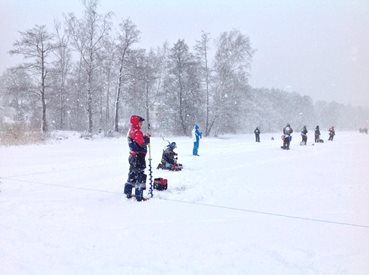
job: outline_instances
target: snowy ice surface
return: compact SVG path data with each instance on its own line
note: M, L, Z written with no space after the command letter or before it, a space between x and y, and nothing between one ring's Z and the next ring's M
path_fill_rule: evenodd
M300 136L294 133L290 151L281 150L280 134L261 134L261 143L255 143L253 135L238 135L201 139L199 157L192 156L192 139L185 137L168 138L177 143L180 163L185 166L182 172L156 170L163 149L167 143L159 137L152 137L153 176L168 178L169 190L161 192L155 191L153 199L141 203L126 199L122 193L128 170L128 151L126 138L100 138L93 140L80 139L74 136L45 144L0 148L0 274L194 274L369 274L369 135L338 131L334 141L312 146L313 136L309 136L308 146L299 146ZM322 137L327 140L326 131Z

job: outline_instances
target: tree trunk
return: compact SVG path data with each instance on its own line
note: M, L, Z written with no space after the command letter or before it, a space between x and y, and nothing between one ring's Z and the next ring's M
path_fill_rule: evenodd
M206 79L206 113L205 130L205 136L208 136L210 132L209 125L209 72L208 68L207 51L205 47L205 61Z
M115 108L115 114L114 129L117 133L119 130L118 124L119 122L119 107L120 97L123 79L123 76L124 60L127 48L125 48L121 56L120 61L119 75L117 91L116 95Z
M122 63L120 69L119 73L119 77L117 90L115 104L115 114L114 129L117 133L119 130L118 124L119 122L119 106L121 90L122 82L122 77L123 65Z
M187 134L186 131L187 130L186 127L183 115L183 106L182 102L183 98L183 85L182 80L180 75L179 78L179 112L181 124L184 136L185 135Z
M46 103L44 91L41 95L42 105L42 126L41 126L43 134L44 132L45 134L48 130L47 122L46 117Z
M93 109L92 111L93 106L92 89L92 71L93 71L91 67L92 67L92 61L88 72L88 79L87 98L87 103L88 121L88 131L91 135L93 131Z
M65 100L64 96L65 90L65 77L64 66L62 66L61 84L59 100L60 108L60 129L63 130L64 130L65 118Z
M111 74L111 70L109 67L108 72L108 80L107 87L106 104L106 109L105 124L107 129L109 129L110 125L109 126L110 116L110 90Z
M145 103L146 111L146 117L148 128L150 128L150 113L149 108L150 110L149 97L149 85L147 81L146 82L145 84L146 88L146 105Z
M88 131L91 135L92 134L93 126L92 106L92 94L90 81L91 77L89 73L89 82L87 91L88 101L87 105L88 119Z
M44 52L42 47L41 62L41 92L42 110L42 122L41 129L43 133L46 133L48 130L47 122L46 117L46 108L45 89L45 84L46 72L45 67Z

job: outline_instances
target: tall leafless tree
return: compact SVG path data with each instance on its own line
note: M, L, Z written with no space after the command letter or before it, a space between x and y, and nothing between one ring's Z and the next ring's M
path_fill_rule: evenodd
M104 103L105 107L105 116L101 119L103 119L104 129L107 130L112 130L113 121L111 118L111 114L110 110L112 109L111 102L112 98L111 93L112 87L114 83L115 73L114 74L115 66L115 57L116 53L114 49L114 44L112 39L108 38L104 44L104 50L100 58L102 59L101 63L103 78L105 97Z
M140 32L137 28L135 24L129 19L124 19L120 24L117 42L117 54L119 71L118 76L118 81L115 100L115 112L114 125L114 129L117 133L119 130L119 109L120 103L123 84L124 71L126 64L127 53L128 53L130 49L133 44L139 41Z
M205 100L206 104L205 119L205 136L208 136L210 133L211 127L209 119L210 113L210 93L209 89L210 83L210 71L209 62L210 38L210 34L203 31L202 30L201 39L196 42L195 48L198 59L199 58L201 66L202 78L204 79L205 85L205 95L206 99Z
M188 46L184 40L178 40L171 49L168 60L169 72L167 83L166 92L171 93L174 99L173 105L175 110L174 114L177 120L176 124L179 124L181 129L181 133L188 136L190 128L195 121L195 120L199 119L198 114L200 102L202 103L201 95L199 92L200 85L199 80L199 67L194 55L190 51Z
M237 131L240 117L241 100L243 95L247 90L248 74L248 70L250 66L253 53L250 43L249 38L247 37L237 30L233 30L229 32L223 32L217 40L217 45L214 64L215 90L214 103L213 107L215 123L217 123L218 131L220 133Z
M48 127L46 113L47 106L46 101L46 80L48 73L48 58L50 54L56 47L53 41L53 35L46 31L46 26L42 25L43 26L36 25L35 27L24 32L20 32L21 38L15 41L13 45L13 49L8 53L23 55L24 58L31 60L31 62L23 64L23 67L33 73L40 81L38 87L39 87L38 92L41 100L42 108L41 131L46 134Z
M93 131L93 98L96 87L95 85L96 77L97 56L103 47L104 43L104 39L109 33L111 26L110 20L112 13L108 13L104 15L101 15L97 13L98 0L87 0L83 2L85 8L83 17L80 19L76 18L74 14L69 14L66 19L68 25L68 29L72 39L72 44L79 53L81 58L87 79L87 103L88 125L88 131L91 135Z
M66 125L67 109L67 101L68 97L66 87L67 78L70 72L71 66L71 55L69 45L69 37L67 33L62 30L61 23L55 21L54 26L55 26L56 40L57 47L54 52L56 59L54 63L54 68L53 72L54 78L54 86L56 91L58 105L57 109L59 122L58 127L60 129L64 129Z

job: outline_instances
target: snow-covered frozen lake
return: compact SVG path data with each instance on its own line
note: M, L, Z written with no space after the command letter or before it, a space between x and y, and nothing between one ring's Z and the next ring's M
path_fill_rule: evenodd
M180 163L185 166L182 172L156 170L163 149L167 143L157 136L152 138L153 176L169 179L169 189L163 192L155 191L153 199L139 203L125 198L122 193L128 170L128 146L125 138L85 140L74 137L41 145L9 147L0 147L0 274L234 274L369 274L369 136L353 132L338 132L334 141L312 146L313 138L310 134L307 146L299 146L300 134L294 134L290 151L281 150L280 134L261 134L261 143L254 143L254 135L241 135L202 139L198 157L192 156L192 139L183 137L169 139L177 143ZM327 132L322 136L327 141Z

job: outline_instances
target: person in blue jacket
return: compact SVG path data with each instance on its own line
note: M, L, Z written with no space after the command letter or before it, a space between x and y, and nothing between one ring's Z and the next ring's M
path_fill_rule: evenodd
M199 144L201 137L202 139L202 134L199 130L199 127L196 123L192 131L192 137L194 142L193 153L194 156L199 156L198 153Z

